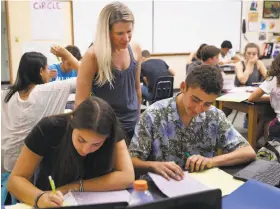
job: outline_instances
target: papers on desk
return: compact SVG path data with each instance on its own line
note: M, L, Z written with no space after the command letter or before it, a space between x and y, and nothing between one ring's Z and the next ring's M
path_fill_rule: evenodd
M217 98L216 100L218 101L222 101L237 102L241 102L247 100L251 94L252 93L245 92L242 92L238 93L228 93Z
M148 174L152 179L158 188L168 197L173 197L200 192L204 191L213 190L212 189L201 183L190 176L188 172L184 172L185 175L183 180L179 181L174 180L172 179L169 181L162 177L162 176L152 173L148 173Z
M124 190L120 191L100 192L68 192L68 193L64 195L64 205L66 206L79 205L98 204L104 203L125 202L129 202L130 195L128 191Z
M74 94L70 94L68 98L68 102L71 102L75 101L75 94L73 93Z
M5 209L32 209L34 208L30 205L29 205L22 203L18 203L14 205L9 205L5 206Z
M201 172L193 173L188 174L193 178L197 180L201 183L208 186L209 187L214 189L215 188L221 189L222 193L222 197L231 193L242 185L244 184L244 182L233 178L233 176L223 171L218 168L213 168L208 170L206 170Z

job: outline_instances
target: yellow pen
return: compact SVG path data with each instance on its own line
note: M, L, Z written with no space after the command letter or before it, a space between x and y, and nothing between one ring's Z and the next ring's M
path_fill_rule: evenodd
M48 177L49 179L52 190L52 191L55 195L56 191L55 184L51 176Z

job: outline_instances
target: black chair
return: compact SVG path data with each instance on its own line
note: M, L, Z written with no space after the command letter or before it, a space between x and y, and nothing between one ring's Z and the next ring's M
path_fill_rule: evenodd
M153 89L152 95L153 95L151 102L148 102L151 104L157 101L164 99L169 98L173 96L173 91L174 77L172 76L162 76L164 77L159 77L156 81L155 85Z

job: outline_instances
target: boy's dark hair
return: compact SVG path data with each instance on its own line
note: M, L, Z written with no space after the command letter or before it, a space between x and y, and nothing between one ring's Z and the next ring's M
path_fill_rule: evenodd
M201 60L201 51L203 47L204 47L208 45L204 43L202 44L201 44L196 53L196 57Z
M221 93L223 86L223 79L222 74L220 69L213 65L200 65L196 67L187 75L187 76L185 81L188 88L189 87L196 88L198 87L202 89L205 93L218 95Z
M218 48L212 45L206 45L208 46L204 46L201 50L201 59L202 61L206 61L210 58L214 58L215 56L219 55L219 54L221 50Z
M81 53L78 47L70 45L69 45L65 47L78 61L81 60L82 56L81 57Z
M149 51L147 50L143 50L142 53L142 57L148 58L152 56L151 55Z
M221 47L221 48L225 48L232 49L232 43L230 41L226 40L222 42Z

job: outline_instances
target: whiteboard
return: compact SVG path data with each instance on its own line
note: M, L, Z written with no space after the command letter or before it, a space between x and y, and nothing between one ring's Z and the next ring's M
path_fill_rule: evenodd
M37 42L26 42L22 44L22 55L26 52L39 52L46 56L47 58L47 62L49 65L59 63L58 58L50 52L51 47L53 44L57 44L59 43Z
M196 1L156 1L154 3L154 40L153 44L154 48L154 53L182 53L196 51L200 44L205 43L210 45L214 45L220 48L221 43L225 40L231 41L235 52L240 50L241 27L241 14L242 12L241 1L228 0Z
M103 0L95 1L73 0L73 10L74 40L74 44L80 49L82 54L85 53L90 44L94 40L96 29L99 14L104 6L112 1ZM142 48L147 50L152 51L152 16L153 11L152 8L153 0L148 0L144 1L138 0L140 1L120 1L125 4L130 8L134 15L135 20L135 24L132 39L132 41L139 43Z

